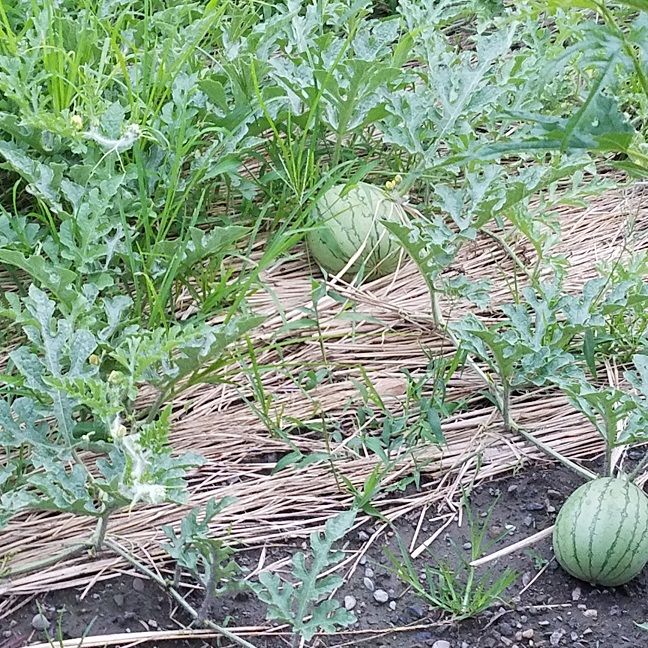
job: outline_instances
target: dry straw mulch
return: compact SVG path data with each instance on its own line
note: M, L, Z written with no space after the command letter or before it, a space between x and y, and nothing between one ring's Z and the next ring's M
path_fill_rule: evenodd
M287 373L322 364L322 351L313 329L286 329L285 324L304 317L304 308L312 309L309 264L303 252L274 266L264 277L266 289L252 297L252 307L269 318L254 338L259 363L271 368L264 376L265 390L272 395L274 418L289 430L292 420L318 421L323 411L329 420L339 422L344 432L342 444L333 447L339 471L360 486L375 466L376 458L356 455L347 448L348 439L359 431L354 407L359 401L357 385L363 367L386 403L397 412L403 403L405 384L402 368L421 374L432 356L453 351L450 342L432 327L428 292L416 268L408 262L395 275L355 288L339 282L333 287L354 305L354 319L342 314L349 307L328 296L317 303L326 361L333 368L332 379L309 392L302 391ZM263 546L301 539L350 504L352 497L339 489L326 461L297 471L290 468L272 474L275 461L289 449L285 442L272 436L240 396L250 392L248 380L240 372L233 385L203 385L184 394L175 405L173 443L178 450L198 451L207 463L190 477L191 507L230 494L238 500L219 517L213 533L226 534L242 546ZM449 383L450 398L472 398L473 408L444 422L447 447L426 447L418 455L428 477L420 491L380 499L378 506L391 521L418 509L439 512L441 522L456 509L453 501L462 483L498 475L543 456L517 436L502 433L498 414L477 393L484 388L479 378L467 369ZM633 250L645 249L648 215L641 187L614 190L592 199L588 207L558 209L563 233L557 250L570 258L568 288L576 290L595 273L596 263L617 259L624 253L629 223L633 224ZM559 394L539 390L516 398L513 410L515 420L561 453L576 460L592 456L602 448L594 431ZM0 537L0 554L13 567L51 555L88 536L92 526L90 520L38 513L15 518ZM82 556L0 585L0 619L16 596L72 586L88 586L128 567L111 554L92 559ZM162 557L160 526L179 521L187 509L168 505L115 515L108 532L150 564ZM456 265L471 277L492 279L494 305L508 300L514 274L522 286L524 279L512 260L496 241L485 237L466 247ZM291 442L305 453L326 450L322 436L294 429L290 433ZM467 304L443 303L444 314L454 320L466 312ZM532 247L522 239L513 243L517 254L533 262ZM395 482L409 467L405 464L389 480ZM358 555L349 557L346 564L352 568ZM419 536L415 542L420 547L427 539ZM490 318L494 311L479 314Z

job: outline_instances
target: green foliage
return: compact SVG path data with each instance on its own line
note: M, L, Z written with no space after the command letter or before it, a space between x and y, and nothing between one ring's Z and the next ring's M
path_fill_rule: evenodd
M162 546L176 563L173 586L178 587L182 571L189 571L204 588L204 598L199 613L199 621L204 620L216 598L228 592L236 591L241 588L241 582L236 580L241 569L232 558L234 551L224 543L222 539L210 537L209 523L229 505L235 501L233 498L224 498L218 501L212 498L205 504L203 517L199 520L200 508L194 508L182 519L178 533L169 525L163 526L163 531L169 541Z
M122 316L133 306L128 298L97 300L99 290L93 285L61 307L33 284L24 299L8 293L5 314L20 328L24 342L9 353L11 391L19 394L0 399L0 445L8 458L0 474L3 520L26 509L65 511L105 519L115 510L142 502L156 505L164 501L185 502L185 472L202 461L195 455L174 456L169 445L170 407L160 408L168 396L214 372L226 353L225 349L259 321L244 316L219 326L191 324L142 332L137 326L122 324ZM145 419L133 407L140 390L149 384L160 389L160 397ZM81 450L91 450L100 455L96 459L81 458Z
M616 444L617 429L635 407L636 398L613 387L603 388L590 384L586 375L587 369L596 379L598 354L624 361L645 347L646 320L643 315L647 292L640 274L617 266L609 277L600 277L587 282L579 295L567 294L557 282L541 284L537 289L525 288L522 292L523 301L502 306L503 320L488 327L472 314L449 327L463 349L486 364L498 382L489 384L502 408L506 424L510 424L508 408L512 391L530 386L556 385L565 392L576 406L587 415L611 446Z
M315 531L310 537L310 560L300 551L292 557L292 572L290 581L276 573L262 572L259 577L259 582L252 585L257 596L268 605L268 619L290 624L295 635L309 642L318 631L332 632L341 627L346 627L355 621L355 616L343 608L337 600L327 597L343 583L341 577L336 574L323 575L326 569L339 562L342 557L341 552L333 550L333 545L344 537L352 527L357 513L352 510L338 515L326 522L323 534Z
M340 478L346 488L354 497L354 508L382 520L386 522L387 520L376 507L373 502L382 489L382 481L389 471L389 467L377 465L365 480L361 488L356 487L347 476L341 475Z
M572 44L567 52L575 57L586 81L579 90L576 101L565 105L562 114L549 115L543 112L521 112L518 116L529 124L530 128L523 138L516 138L495 146L491 151L519 150L585 150L599 154L613 153L617 156L613 165L641 176L646 175L647 155L645 110L648 103L648 76L645 71L645 62L648 46L645 27L648 14L648 5L640 0L623 0L619 3L611 3L604 0L552 0L547 6L558 26L569 21ZM573 23L575 15L581 17L578 26Z

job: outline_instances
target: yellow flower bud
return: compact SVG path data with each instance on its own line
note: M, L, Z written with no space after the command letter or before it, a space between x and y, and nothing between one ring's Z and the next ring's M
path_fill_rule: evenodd
M76 130L80 131L83 127L83 120L81 116L76 114L75 114L71 116L70 121L72 125L75 129Z

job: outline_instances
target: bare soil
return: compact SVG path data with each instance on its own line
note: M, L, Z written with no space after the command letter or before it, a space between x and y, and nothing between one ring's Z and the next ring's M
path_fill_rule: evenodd
M495 575L507 566L517 571L517 578L504 600L474 619L453 623L413 594L393 574L385 547L398 554L398 535L407 547L420 516L398 522L395 528L367 553L367 558L338 594L341 601L345 596L355 597L358 620L351 633L318 639L314 646L392 646L402 648L524 648L557 646L579 648L648 646L648 633L634 623L648 620L648 576L646 571L628 585L614 589L598 589L566 575L553 559L550 538L483 568ZM96 585L81 600L81 591L68 590L48 593L28 601L9 618L0 619L0 648L17 648L52 637L70 638L112 633L183 628L190 621L163 592L147 581L129 574ZM519 475L477 486L471 495L471 508L482 521L487 510L494 508L487 527L490 539L506 534L491 551L524 538L552 524L564 499L580 484L579 479L561 467L531 469ZM265 607L249 593L221 600L211 616L215 622L232 626L251 626L265 624ZM458 553L469 554L467 529L452 524L416 562L418 568L445 558L456 562ZM287 635L248 637L258 648L290 645ZM218 640L137 644L170 648L226 645ZM32 620L41 610L51 625L46 632L32 629ZM349 548L361 548L371 527L351 536ZM416 543L420 543L435 532L439 522L424 524ZM241 553L239 563L250 566L257 564L258 552ZM381 604L376 601L370 586L388 593L389 601ZM299 548L287 548L272 555L275 560Z

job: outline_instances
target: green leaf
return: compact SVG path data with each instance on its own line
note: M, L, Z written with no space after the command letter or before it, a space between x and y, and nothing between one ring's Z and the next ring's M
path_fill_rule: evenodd
M59 265L53 265L41 256L36 255L29 257L18 251L6 249L0 249L0 263L15 267L27 273L35 283L48 290L60 300L67 303L72 293L71 288L77 280L77 276L75 272Z
M308 642L318 631L330 632L339 627L345 627L355 621L355 617L342 608L337 601L328 600L328 596L341 584L341 578L333 573L322 577L323 572L341 559L340 553L333 551L333 544L343 538L354 524L356 511L351 510L329 519L325 526L323 534L316 532L310 535L311 552L309 562L303 552L296 553L292 559L293 571L293 579L299 583L295 585L276 574L261 572L258 583L252 585L259 598L268 605L268 619L290 623L294 631Z
M47 202L51 209L56 212L61 212L63 208L60 201L59 192L61 177L60 165L47 165L32 159L28 156L15 144L0 140L0 156L7 160L4 166L18 173L28 182L27 190L33 194Z
M588 328L585 332L583 339L583 355L592 376L596 379L597 371L595 357L596 345L596 341L593 330Z

